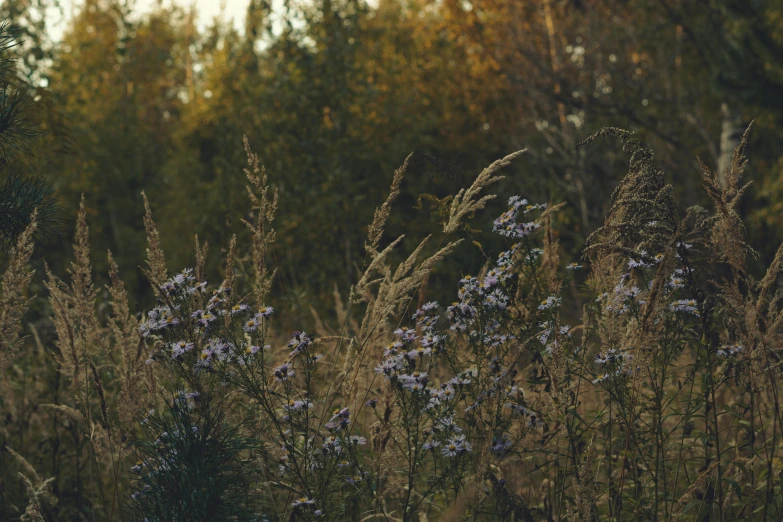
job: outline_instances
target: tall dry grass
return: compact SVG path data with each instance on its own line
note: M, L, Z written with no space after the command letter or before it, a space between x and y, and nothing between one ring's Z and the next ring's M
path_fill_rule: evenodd
M22 312L29 301L31 230L21 237L2 279L3 376L0 403L10 415L1 432L15 483L4 495L20 520L252 520L779 520L783 517L780 397L781 248L764 275L754 277L746 260L752 255L736 205L749 185L742 185L747 132L725 177L704 169L702 182L715 207L680 209L652 155L630 132L606 128L584 143L605 137L618 139L629 158L628 171L613 194L605 224L591 236L582 261L564 262L557 246L557 205L535 204L514 196L492 226L506 243L502 252L488 253L486 267L459 280L451 305L427 302L425 283L441 261L460 245L463 223L495 197L488 190L519 152L493 163L447 204L440 236L425 238L396 264L402 237L385 239L384 231L406 173L408 160L395 172L388 199L378 208L369 229L361 275L350 289L335 290L336 323L312 307L316 333L287 332L276 322L271 290L277 266L270 262L277 197L248 143L249 244L230 238L222 281L213 286L203 280L208 248L196 239L194 269L170 272L147 199L143 221L149 239L145 272L159 298L155 308L134 314L110 252L109 286L95 288L89 254L89 229L83 205L77 220L73 262L66 281L45 270L54 342L41 341L38 325L20 341Z

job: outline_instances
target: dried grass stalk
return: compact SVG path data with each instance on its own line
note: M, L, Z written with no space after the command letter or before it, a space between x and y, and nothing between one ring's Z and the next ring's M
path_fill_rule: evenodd
M15 246L10 252L8 265L2 277L0 291L0 374L5 371L20 343L19 335L22 317L26 311L30 301L26 296L26 292L34 272L29 266L28 262L33 252L36 226L34 211L31 217L31 222L18 238Z

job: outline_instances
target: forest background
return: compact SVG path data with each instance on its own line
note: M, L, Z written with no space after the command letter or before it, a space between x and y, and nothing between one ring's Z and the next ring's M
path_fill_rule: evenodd
M278 238L273 254L281 269L275 290L280 308L298 324L311 322L310 305L355 281L367 224L384 196L395 168L414 151L400 199L404 222L390 223L393 233L411 225L423 233L438 226L437 199L466 184L481 167L511 151L527 148L526 160L517 162L499 190L502 196L519 193L538 201L566 202L560 242L570 252L579 252L587 235L601 222L609 204L607 195L620 177L621 152L605 146L577 150L576 143L604 125L635 130L652 150L686 204L700 203L698 159L722 173L749 120L756 119L748 174L756 185L741 211L750 219L752 244L769 258L783 222L782 154L783 2L772 0L694 2L671 0L489 0L463 1L383 0L370 4L357 0L288 1L274 7L262 0L250 1L242 31L218 17L199 31L193 8L159 6L148 13L136 13L128 3L117 0L85 0L65 26L60 41L52 41L43 12L63 7L55 0L4 0L0 16L23 28L22 43L11 51L35 101L25 114L41 131L29 154L16 155L15 168L41 175L55 187L65 217L62 230L47 241L44 258L56 272L65 266L76 209L83 193L93 234L93 258L99 283L107 272L106 250L111 250L135 302L151 303L152 294L139 269L145 249L141 190L149 196L172 267L192 265L193 233L217 248L233 233L246 234L240 219L245 215L242 135L247 135L280 195ZM455 256L467 271L477 269L484 260L468 241ZM453 281L457 269L445 264L427 285L438 298L438 278ZM471 238L481 244L486 230L476 230ZM218 271L216 255L207 273Z

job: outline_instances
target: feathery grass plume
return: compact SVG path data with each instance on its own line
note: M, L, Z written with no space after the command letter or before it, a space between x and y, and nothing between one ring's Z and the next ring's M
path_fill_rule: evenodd
M72 378L76 384L80 378L80 372L81 348L77 348L75 333L71 325L68 294L66 285L50 271L49 267L45 263L45 270L47 277L45 285L49 293L49 300L52 311L52 321L55 327L57 340L55 344L58 349L58 357L64 373Z
M41 479L33 466L21 455L10 447L6 446L5 448L14 458L21 468L25 471L26 475L32 477L33 481L37 484L41 484Z
M368 278L370 269L375 270L380 269L376 260L385 260L386 256L401 238L399 238L380 254L376 258L365 273L356 288L368 291L371 285L378 283L377 291L372 299L368 303L364 318L361 324L359 336L364 339L380 324L390 316L401 311L402 305L407 305L412 293L441 260L450 254L463 240L459 240L450 242L429 257L417 265L416 260L431 236L427 236L416 248L405 261L400 264L392 275L389 265L383 265L382 277L372 281Z
M199 241L198 235L195 235L195 262L194 275L197 281L204 281L205 279L204 271L206 264L209 243L205 242L202 246ZM201 293L197 293L195 303L198 309L202 309L204 302L204 297Z
M462 240L453 241L441 248L434 254L417 265L416 260L428 242L431 236L427 236L414 250L405 261L399 264L392 275L391 268L386 262L387 257L405 236L401 236L396 239L373 259L354 288L354 294L360 296L356 302L364 301L369 303L359 330L360 337L364 337L382 321L398 310L401 305L406 304L410 298L410 293L415 290L440 261L449 254L460 244ZM377 291L373 296L371 288L377 284Z
M99 398L102 426L107 432L110 437L111 435L111 425L108 416L108 411L106 403L104 389L98 372L92 360L89 360L89 366L91 370L95 387Z
M744 154L752 126L752 121L741 137L740 143L733 153L729 170L725 176L725 183L721 184L720 178L717 172L711 172L707 166L702 163L702 178L705 189L716 206L716 214L700 225L711 230L710 239L716 253L724 258L736 273L744 271L748 254L757 258L756 252L745 242L745 227L741 218L736 210L736 205L752 183L751 181L740 187L740 181L748 160Z
M496 197L495 195L486 195L479 198L479 193L488 186L502 179L504 176L497 176L496 173L503 168L509 165L511 161L526 151L524 149L508 155L501 159L495 161L481 172L468 189L461 189L451 202L448 218L444 224L443 230L446 235L450 234L454 232L458 229L463 218L467 215L483 208L490 201Z
M92 280L92 268L90 258L89 229L86 219L86 211L84 199L82 194L77 220L76 230L73 247L74 259L68 271L71 277L69 303L73 312L73 323L76 328L76 334L82 336L86 343L93 346L98 346L102 337L95 312L95 304L97 293Z
M209 243L207 241L201 246L197 235L195 235L195 264L194 275L198 281L204 281L204 269L206 262Z
M234 263L237 253L236 235L232 235L229 245L225 263L224 279L220 287L223 291L225 301L228 308L231 308L233 301L233 291L235 288L236 272L235 274ZM224 319L227 327L230 323L230 316L226 315Z
M141 195L143 199L145 212L143 220L148 242L147 255L147 263L148 267L145 273L154 286L159 286L166 280L167 276L165 257L160 244L160 236L153 218L149 203L145 193L142 191Z
M36 226L35 211L33 211L33 220L17 239L16 246L10 251L8 265L2 276L0 290L0 372L4 372L20 343L19 332L22 318L27 309L30 301L25 295L34 271L29 266L28 262L33 252L34 244L33 238Z
M315 333L321 338L323 337L335 335L335 332L325 324L317 310L312 305L308 306L308 307L314 322Z
M143 342L139 333L139 322L130 310L127 293L123 282L120 278L117 265L109 250L108 255L110 285L106 286L110 297L111 314L108 319L108 325L112 335L114 351L119 352L119 357L116 361L116 370L119 374L119 390L117 400L120 428L124 434L131 431L141 413L148 405L141 383L144 370L144 363L141 357Z
M29 502L25 510L25 512L22 516L20 520L34 522L44 522L41 505L38 499L38 495L31 482L23 473L18 473L23 483L28 496Z
M373 221L369 227L368 232L368 240L365 244L366 251L371 255L375 255L382 234L391 211L391 207L393 203L399 195L399 189L404 175L408 168L410 160L415 153L411 153L406 158L403 163L394 173L392 182L388 196L382 205L375 210Z
M269 271L266 258L269 248L275 242L276 232L271 225L276 213L278 204L278 193L276 189L271 194L266 171L263 167L259 167L258 156L251 151L248 138L244 135L244 145L248 160L248 167L244 170L250 184L247 189L252 205L252 209L255 213L255 222L242 219L244 223L252 233L252 257L255 276L254 295L257 304L262 305L266 300L270 291L272 282L276 273L276 269Z
M684 509L692 500L692 498L696 492L700 490L705 484L714 480L713 476L718 466L718 462L712 462L690 485L679 499L673 508L671 519L675 522L677 522L682 519Z
M334 306L338 324L346 324L346 319L350 319L347 314L347 312L343 303L343 298L336 283L334 283L332 295L334 300ZM353 327L354 331L359 328Z
M89 232L86 220L86 211L83 196L77 218L76 232L73 245L74 259L68 270L71 277L71 284L67 285L53 274L46 265L47 280L45 284L50 293L49 301L53 312L53 319L57 336L57 345L60 349L61 361L67 374L72 378L78 394L82 397L82 391L78 385L80 379L79 370L82 361L89 357L90 351L100 347L107 349L95 311L95 302L97 293L92 281L89 247Z
M595 478L596 473L595 464L597 450L593 440L590 443L579 466L575 481L574 504L569 507L569 520L572 522L591 522L593 519L593 513L595 505L598 487Z
M665 185L662 171L655 166L653 152L642 145L632 132L616 128L608 127L600 130L581 142L578 147L592 143L601 137L618 137L623 146L623 151L630 156L628 173L624 176L611 196L611 207L603 225L589 236L587 242L587 252L596 251L603 255L610 252L619 253L638 259L651 260L652 256L662 251L679 230L677 219L677 207L673 197L671 185Z
M81 412L75 409L63 404L47 404L45 403L38 405L42 408L53 410L63 414L70 419L75 422L79 423L84 421L84 417Z

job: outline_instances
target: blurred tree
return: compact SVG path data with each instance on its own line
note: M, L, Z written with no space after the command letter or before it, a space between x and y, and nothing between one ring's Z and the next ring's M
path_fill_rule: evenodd
M94 231L95 267L100 274L107 268L105 252L110 248L136 296L149 295L147 286L142 284L136 267L142 262L145 245L145 234L139 225L143 207L140 194L145 189L155 202L161 201L160 187L165 183L160 172L171 150L171 138L187 95L186 86L189 49L185 38L187 17L185 12L176 8L158 10L141 19L134 19L130 11L119 1L87 0L70 24L51 72L52 90L72 130L73 153L52 159L48 170L72 210L84 192L90 216L101 218L91 222Z
M0 190L0 241L6 247L12 245L19 234L29 225L33 211L37 211L36 220L38 224L37 238L39 240L52 233L57 225L58 206L51 187L44 179L29 173L24 174L13 164L15 155L20 152L30 153L29 141L37 134L34 124L27 117L31 101L25 85L16 76L16 63L9 53L17 44L21 30L3 20L0 24L0 171L4 177Z

